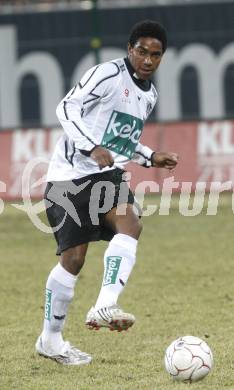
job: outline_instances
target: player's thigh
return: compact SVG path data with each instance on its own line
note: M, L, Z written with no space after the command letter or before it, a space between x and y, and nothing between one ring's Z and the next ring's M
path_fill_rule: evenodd
M120 233L128 235L136 239L138 239L142 230L142 225L137 214L135 212L132 204L122 204L120 207L115 207L108 212L104 217L104 224L112 229L116 233Z

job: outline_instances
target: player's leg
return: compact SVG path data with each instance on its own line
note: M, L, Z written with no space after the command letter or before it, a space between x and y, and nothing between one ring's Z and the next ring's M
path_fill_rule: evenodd
M68 182L58 182L48 183L45 192L46 211L48 220L54 231L54 235L58 246L57 253L60 257L60 262L51 271L47 281L46 288L45 319L42 333L36 344L36 351L44 356L53 358L63 364L80 364L89 363L91 359L89 355L82 353L76 348L70 346L70 344L64 341L62 334L69 306L73 298L75 286L77 282L77 276L81 269L84 263L88 245L87 231L83 231L83 226L87 219L86 217L88 208L87 201L89 195L86 191L86 187L81 191L76 190L82 184L79 180Z
M61 266L68 272L75 276L77 276L82 268L84 264L87 251L88 247L88 244L82 244L72 248L70 248L62 252L60 260Z
M72 248L70 248L62 252L60 261L52 270L49 275L46 286L46 290L45 313L43 331L37 341L36 348L38 353L47 357L49 357L63 364L71 364L76 365L89 363L91 361L91 357L87 354L80 351L69 343L64 341L62 334L69 306L74 295L74 290L77 280L78 275L84 263L87 250L89 244L82 244Z
M128 313L124 313L117 305L117 301L119 296L126 284L135 263L137 244L142 228L141 224L138 217L135 213L132 204L126 204L126 215L118 215L117 208L114 208L107 213L105 217L105 224L116 233L110 242L104 256L104 273L102 285L95 307L91 309L87 316L86 324L91 328L97 328L104 326L121 331L133 325L135 320L134 316Z

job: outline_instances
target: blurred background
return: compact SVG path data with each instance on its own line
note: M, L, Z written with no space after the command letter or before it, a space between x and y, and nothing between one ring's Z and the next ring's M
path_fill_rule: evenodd
M234 1L188 0L112 0L26 1L0 1L0 185L1 197L7 199L21 198L22 192L22 176L26 163L36 157L49 159L61 130L55 115L55 110L58 103L71 87L78 82L85 71L96 63L125 56L129 32L133 24L143 19L153 19L163 24L168 32L168 48L154 80L159 94L159 100L144 131L142 142L157 150L170 150L180 153L181 159L175 179L180 182L190 181L194 190L197 182L206 182L208 190L211 181L234 181L234 121L234 26L233 22L234 8ZM142 180L155 180L162 184L166 174L158 170L138 167L134 169L133 188ZM32 182L40 177L45 169L40 166L34 168ZM31 192L34 197L41 197L42 187L35 185ZM130 163L129 170L133 169Z

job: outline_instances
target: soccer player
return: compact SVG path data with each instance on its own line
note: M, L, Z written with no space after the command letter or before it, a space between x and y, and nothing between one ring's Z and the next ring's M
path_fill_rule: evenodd
M86 364L91 361L91 355L81 351L63 339L62 333L69 306L72 300L79 273L84 263L89 241L108 240L109 244L104 254L104 272L102 285L96 303L87 314L86 326L91 329L107 328L119 331L126 330L134 324L135 319L133 315L122 310L117 304L118 298L126 284L135 262L138 239L141 232L141 224L134 205L134 197L124 177L123 167L131 160L145 167L161 167L171 170L177 165L178 157L175 153L154 151L139 142L144 123L155 105L157 98L157 92L150 78L159 66L167 45L166 31L160 24L153 21L145 20L135 25L130 34L128 46L128 56L94 66L86 72L81 80L65 97L58 106L56 112L64 131L57 144L49 167L45 195L49 223L53 228L58 247L57 253L60 257L60 261L50 272L46 286L45 316L43 330L36 343L36 351L41 355L66 365L77 365Z

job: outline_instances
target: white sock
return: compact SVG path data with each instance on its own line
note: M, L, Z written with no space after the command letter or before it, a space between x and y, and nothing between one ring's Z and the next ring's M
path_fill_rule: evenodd
M64 343L64 341L61 333L64 327L66 315L67 315L69 305L74 295L74 288L76 283L77 277L66 271L59 262L51 271L47 281L46 287L45 310L45 314L44 325L42 333L42 341L45 346L46 344L46 349L51 350L55 352L61 350Z
M135 259L137 246L137 240L127 235L123 234L116 234L110 242L108 247L104 255L104 273L102 285L95 307L96 310L116 304L119 296L125 286L131 272L135 263Z

